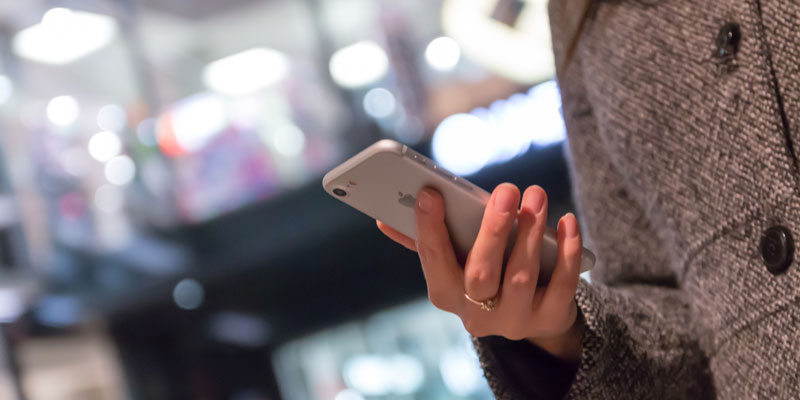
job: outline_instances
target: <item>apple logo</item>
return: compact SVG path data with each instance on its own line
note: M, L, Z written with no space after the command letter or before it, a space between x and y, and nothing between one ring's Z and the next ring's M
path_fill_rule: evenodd
M402 205L410 208L414 208L415 201L415 197L413 195L409 194L405 194L405 196L402 192L398 192L399 197L398 202Z

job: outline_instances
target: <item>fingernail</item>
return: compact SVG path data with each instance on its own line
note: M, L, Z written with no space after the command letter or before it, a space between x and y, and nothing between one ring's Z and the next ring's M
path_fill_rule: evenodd
M538 190L536 189L532 190L532 194L529 206L533 210L535 214L541 213L544 207L544 193L542 189L537 186Z
M575 217L573 213L568 213L563 217L562 217L559 223L559 230L564 230L564 234L566 238L573 238L577 236L577 222ZM571 219L571 221L566 221L567 219Z
M432 207L432 199L431 195L424 191L421 191L418 196L418 206L421 211L426 213L431 211Z
M508 213L517 208L516 199L513 192L510 188L501 188L498 192L495 201L495 206L497 210L503 213Z

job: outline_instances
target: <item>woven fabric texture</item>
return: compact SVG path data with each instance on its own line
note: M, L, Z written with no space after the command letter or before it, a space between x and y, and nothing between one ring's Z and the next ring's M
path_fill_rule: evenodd
M585 245L598 256L591 283L580 282L576 298L585 332L579 371L566 397L577 399L800 399L800 268L795 260L783 274L773 275L764 265L758 243L764 230L782 225L800 239L800 207L796 151L800 149L800 3L783 0L622 0L601 2L582 31L572 61L557 68L568 137L567 153L573 182L573 192ZM549 7L555 60L562 60L579 17L579 0L551 0ZM521 399L532 397L503 381L492 351L476 339L476 346L488 380L498 399ZM716 58L719 31L730 22L741 28L741 39L734 57Z

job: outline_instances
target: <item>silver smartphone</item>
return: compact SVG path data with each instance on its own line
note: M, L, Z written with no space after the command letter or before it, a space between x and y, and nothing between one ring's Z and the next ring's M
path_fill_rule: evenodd
M416 194L424 187L433 187L442 194L446 209L445 221L455 250L460 260L464 260L478 235L485 207L491 195L483 189L437 165L432 161L407 146L392 140L381 140L368 147L330 171L323 177L323 188L332 196L371 217L383 222L412 239L416 239L414 207ZM557 261L557 246L556 231L548 226L545 232L541 249L540 282L547 283ZM592 252L584 248L582 252L581 273L593 268L595 258ZM516 232L513 228L507 247L507 254L511 251Z

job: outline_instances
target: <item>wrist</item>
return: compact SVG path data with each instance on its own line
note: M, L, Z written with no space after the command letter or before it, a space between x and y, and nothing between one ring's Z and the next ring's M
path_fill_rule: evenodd
M583 326L579 319L575 318L571 326L564 332L555 336L547 337L527 338L528 341L555 356L567 362L572 362L576 363L580 361L582 346L581 341L583 333Z

